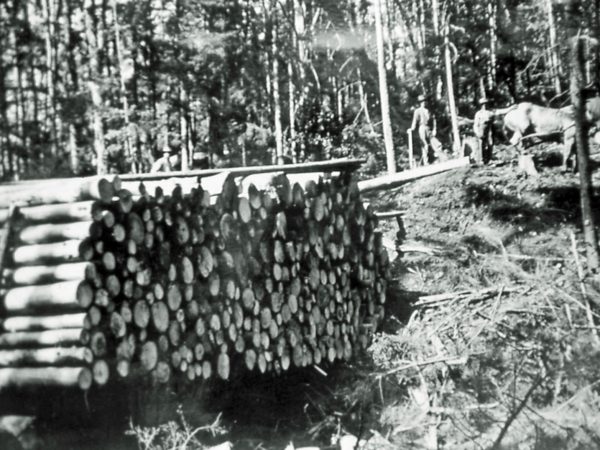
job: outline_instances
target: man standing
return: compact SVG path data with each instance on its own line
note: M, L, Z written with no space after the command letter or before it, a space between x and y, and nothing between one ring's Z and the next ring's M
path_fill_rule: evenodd
M421 146L422 158L425 165L429 164L429 150L431 146L431 137L436 135L436 124L435 120L425 105L425 98L422 94L418 96L419 107L414 112L411 131L418 129L418 133Z
M175 141L170 145L165 145L162 150L163 156L155 161L152 165L150 169L150 173L163 172L170 172L176 170L180 170L181 166L181 158L179 153L180 149L180 145L179 141Z
M495 114L487 109L488 100L484 97L479 100L480 108L474 116L473 126L473 130L478 142L477 154L475 158L477 164L487 164L491 161L493 149L493 130L492 132L493 119Z

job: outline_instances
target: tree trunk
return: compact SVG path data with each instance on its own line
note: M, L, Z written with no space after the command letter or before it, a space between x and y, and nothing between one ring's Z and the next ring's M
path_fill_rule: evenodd
M94 148L97 160L97 174L105 174L107 171L107 158L104 139L104 134L101 111L102 105L102 99L99 86L97 82L99 75L99 49L97 43L97 39L93 29L95 21L95 0L86 0L85 9L85 25L89 57L89 74L88 87L92 101L92 126L94 138Z
M558 96L561 92L560 77L561 72L559 51L559 47L557 43L557 33L552 0L546 0L546 7L548 20L550 47L550 52L551 72L555 91Z
M115 45L120 86L120 90L121 102L123 110L123 115L126 131L126 138L125 142L126 146L126 156L131 167L135 166L132 161L133 151L133 139L131 135L130 119L129 114L129 109L125 79L123 72L124 62L122 54L122 46L119 25L117 5L117 0L112 0L112 5L114 28Z
M79 92L79 79L75 54L78 50L74 32L72 29L72 7L71 2L66 2L66 20L67 24L63 31L65 32L64 41L66 44L68 70L70 79L70 89L74 92ZM70 169L73 174L79 174L79 158L77 144L77 129L75 121L72 117L68 126L68 136L67 147L69 151Z
M295 99L294 94L293 71L292 63L293 62L289 61L287 66L288 72L288 100L289 122L289 140L290 144L289 146L293 164L297 162L296 146L295 143L296 138L295 125Z
M183 83L180 87L180 127L181 155L181 171L185 172L189 170L192 157L192 155L190 151L188 133L188 111L187 113L188 97Z
M487 82L488 88L490 92L494 91L496 83L497 38L497 5L496 0L490 0L487 7L488 11L489 31L489 52L490 52L488 64Z
M460 136L458 128L457 112L456 107L454 93L452 67L452 60L450 46L449 33L450 23L449 25L450 16L447 16L444 28L444 50L445 60L446 78L448 101L448 107L451 119L453 142L453 153L458 156L461 148Z
M594 26L595 34L594 36L597 42L600 43L600 0L594 0ZM596 80L600 80L600 45L596 44L594 47L595 53L595 63L596 61L595 70L595 74Z
M592 190L591 171L589 157L589 150L587 138L587 127L584 120L585 114L585 101L581 93L584 65L583 47L581 38L575 37L571 45L571 76L570 84L571 100L575 113L577 161L579 167L580 189L580 200L583 225L583 231L588 264L588 268L593 272L597 273L600 266L600 258L592 205Z
M88 80L88 87L92 101L93 128L94 140L94 146L97 162L97 174L107 174L107 158L104 140L104 132L101 112L102 104L102 100L98 84L92 80Z
M394 151L389 104L387 80L385 66L385 58L383 36L382 18L381 9L381 0L377 0L375 7L376 40L377 50L378 72L381 110L383 129L384 141L386 153L387 169L389 174L396 173L396 165Z
M70 167L73 174L78 174L79 170L79 158L77 146L77 136L75 124L71 123L68 126L68 141L67 145L69 150Z
M423 49L427 45L426 32L425 11L425 7L424 0L419 0L418 9L418 29L422 47Z
M6 169L5 162L7 158L8 147L10 146L10 137L8 124L7 107L8 102L7 95L5 71L5 65L4 58L0 58L0 78L1 82L0 87L0 112L4 126L0 127L1 132L0 139L0 176L4 177L6 173ZM0 39L0 52L4 54L3 42Z
M284 164L283 155L283 135L281 111L279 81L279 65L278 56L279 58L277 21L273 21L272 36L272 92L274 119L275 136L276 144L276 164L280 165Z
M433 31L436 38L439 38L441 35L440 29L439 6L439 0L433 0L431 5L432 11ZM436 70L435 81L435 98L438 102L442 99L443 87L442 74L441 70ZM436 44L435 53L436 66L441 65L441 54L439 45Z
M51 140L50 144L51 148L51 154L56 157L58 153L56 121L57 114L56 107L56 82L55 78L56 70L56 56L54 50L55 13L56 6L53 0L42 0L41 4L46 28L44 37L46 57L46 87L47 91L46 112L46 120L47 126L50 131Z
M387 69L394 75L394 79L397 79L396 61L394 56L395 54L395 49L394 40L391 36L390 24L392 23L391 19L390 4L390 0L382 0L382 25L383 29L384 41L387 44L389 57L388 61L388 65Z
M375 132L370 116L367 96L364 90L363 81L361 71L359 67L357 67L358 85L358 90L360 98L361 107L365 115L365 119L370 129L371 133L375 134Z
M16 95L15 101L16 105L15 114L15 130L22 142L24 138L24 126L26 119L26 115L22 71L21 62L19 58L17 58L16 75ZM20 153L22 153L22 145L20 151L15 155L12 163L11 164L11 173L14 173L16 178L20 177L19 168L19 163Z

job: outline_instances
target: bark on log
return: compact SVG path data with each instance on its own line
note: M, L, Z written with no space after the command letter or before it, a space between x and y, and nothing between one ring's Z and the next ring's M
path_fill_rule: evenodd
M469 166L470 162L468 157L464 157L444 162L420 167L411 170L405 171L392 175L387 175L369 180L359 181L358 188L361 193L379 189L387 189L394 188L421 178L438 174L446 171Z
M86 313L75 313L73 314L47 316L19 316L11 317L0 320L1 328L5 331L9 332L24 331L33 331L59 329L77 328L80 329L83 325Z
M47 308L49 308L55 311L62 308L69 309L77 309L89 307L92 303L94 296L93 290L89 283L84 281L67 281L46 285L40 285L17 287L2 292L4 309L10 313Z
M93 355L90 349L86 347L72 347L68 348L54 347L49 348L33 349L22 349L0 350L0 367L23 367L46 366L69 366L73 365L80 366L84 364L91 364L93 360Z
M153 196L159 186L166 195L171 195L175 189L179 186L182 194L187 194L191 193L193 189L198 189L198 176L192 176L188 177L176 177L151 181L153 180L133 181L122 180L122 188L131 192L135 195L140 194L148 194Z
M122 181L139 180L157 180L175 177L188 177L192 176L205 177L221 173L224 170L236 176L242 176L263 173L282 171L286 173L297 173L321 171L351 171L360 167L366 161L362 159L351 159L344 158L325 161L295 164L229 168L223 169L215 169L197 170L181 172L134 174L124 174L119 176Z
M22 244L38 244L56 241L73 240L82 240L87 237L100 238L99 234L91 235L94 231L99 229L95 228L91 228L92 221L79 222L64 224L50 224L38 225L26 227L20 230L17 235L19 240Z
M69 263L52 266L41 265L39 266L25 266L12 269L5 269L4 276L8 283L20 285L31 285L42 284L61 281L86 280L95 283L98 279L98 275L95 264L88 262L82 262L78 263Z
M55 180L51 182L27 185L20 188L0 186L0 208L7 207L13 203L19 206L29 206L60 203L66 203L75 202L83 200L99 200L105 203L109 203L115 193L113 182L107 178L90 177L92 178L61 180Z
M7 333L0 335L0 348L48 347L59 346L67 346L80 344L82 329L71 328L69 329L63 329L40 331L23 331Z
M96 214L98 214L102 209L101 205L95 201L84 201L80 202L44 205L29 207L23 207L19 208L19 216L24 220L29 223L49 222L56 223L61 222L84 221L88 220Z
M82 367L75 368L59 367L43 367L39 368L6 368L0 369L0 390L39 387L78 387L83 390L89 389L92 383L92 373L88 368Z
M12 259L15 264L20 265L33 265L48 262L61 262L73 260L90 260L93 256L93 248L90 241L86 240L71 240L62 242L46 244L40 244L20 246L15 248L12 254Z

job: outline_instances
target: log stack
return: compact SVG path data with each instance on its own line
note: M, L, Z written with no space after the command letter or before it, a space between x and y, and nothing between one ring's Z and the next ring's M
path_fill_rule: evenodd
M50 385L88 387L106 384L110 380L148 378L158 383L195 382L216 378L225 380L247 371L282 373L293 368L330 364L338 360L349 360L357 350L364 348L383 317L389 264L373 210L363 203L350 171L286 174L278 171L259 175L238 175L228 172L200 178L183 176L164 180L126 181L112 180L101 196L82 189L69 202L51 203L49 194L40 205L20 207L12 231L3 277L0 329L0 387Z

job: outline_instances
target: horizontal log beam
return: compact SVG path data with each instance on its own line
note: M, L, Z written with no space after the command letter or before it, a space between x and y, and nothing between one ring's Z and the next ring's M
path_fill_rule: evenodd
M397 211L379 212L375 212L375 216L379 219L391 219L399 217L401 217L406 214L406 211L402 210L395 210Z
M217 169L212 169L158 173L134 174L123 174L119 176L122 181L143 180L155 180L166 179L174 177L189 177L191 176L204 177L218 174L225 171L237 176L249 175L261 173L282 171L286 173L296 173L320 171L332 171L337 170L341 171L354 170L358 169L366 161L363 159L348 159L344 158L334 160L295 164L281 165L274 165L247 167L240 167Z
M374 190L395 188L407 183L429 176L435 175L447 171L469 166L470 162L468 157L455 159L440 163L425 166L391 175L387 175L368 180L358 182L358 188L360 192L366 192Z
M76 240L82 240L90 236L92 221L77 222L64 224L46 224L30 226L21 229L17 234L19 241L23 244L36 244L75 239Z
M81 329L84 323L86 313L74 313L70 314L43 316L17 316L6 318L0 321L0 327L5 331L11 332L22 331L34 331L58 329L78 328Z
M31 347L35 348L61 346L66 347L80 344L81 340L82 328L78 329L65 329L38 331L11 332L0 335L0 348L18 348Z
M83 201L79 202L36 206L19 208L19 216L25 221L29 223L50 222L56 223L61 222L85 221L90 219L93 215L94 210L101 209L96 201ZM3 218L0 213L0 220Z
M70 240L62 242L43 244L35 244L16 247L13 251L12 256L13 263L17 265L37 265L48 262L58 262L75 261L88 258L84 257L87 253L91 257L93 253L92 249L87 240Z
M54 347L49 348L23 349L0 350L0 367L21 367L25 366L30 367L34 366L73 365L91 364L93 360L93 355L91 349L84 347L72 347L68 348Z
M152 196L155 196L156 188L160 187L165 195L170 195L173 190L176 186L180 186L183 194L187 194L191 192L193 188L197 188L199 184L198 177L181 177L166 178L157 180L126 180L122 182L122 187L130 192L135 196L143 191Z
M90 369L83 367L72 368L62 367L42 367L38 368L6 368L0 369L0 390L39 387L78 387L86 391L92 385L92 375Z
M86 308L90 306L93 300L93 290L91 286L88 282L74 280L45 285L39 285L18 287L5 290L1 292L4 310L9 313L15 313L25 311L44 309L51 309L55 311L60 308L65 309L71 309Z
M47 265L25 266L9 269L5 269L3 276L7 284L22 285L33 285L44 284L63 281L84 280L93 281L98 277L96 266L90 262L77 262L54 265Z
M13 204L20 206L30 206L57 203L66 203L84 200L99 200L105 203L109 203L115 193L114 180L102 177L92 177L90 178L80 178L46 181L44 180L32 181L22 185L0 185L0 207L6 208Z

